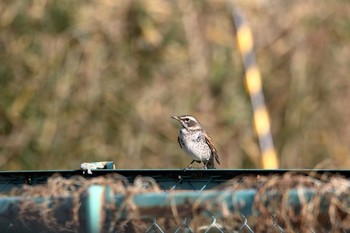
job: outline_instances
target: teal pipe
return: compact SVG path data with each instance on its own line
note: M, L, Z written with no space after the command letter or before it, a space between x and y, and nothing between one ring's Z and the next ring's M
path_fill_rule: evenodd
M86 221L86 226L88 233L98 233L102 232L103 228L104 218L103 220L104 212L105 198L105 194L106 186L94 185L88 188L86 203L86 212L87 216Z

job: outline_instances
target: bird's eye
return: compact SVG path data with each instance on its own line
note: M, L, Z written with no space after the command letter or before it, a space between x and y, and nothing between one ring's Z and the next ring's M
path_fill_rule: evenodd
M187 122L189 121L189 118L185 118L184 121Z

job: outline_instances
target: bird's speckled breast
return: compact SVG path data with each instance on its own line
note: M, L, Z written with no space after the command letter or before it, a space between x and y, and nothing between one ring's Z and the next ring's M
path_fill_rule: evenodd
M192 159L200 161L205 161L209 159L211 154L211 151L208 145L205 140L205 138L201 130L197 130L189 132L186 128L182 128L179 133L179 137L182 138L180 141L182 147L186 154L190 156Z

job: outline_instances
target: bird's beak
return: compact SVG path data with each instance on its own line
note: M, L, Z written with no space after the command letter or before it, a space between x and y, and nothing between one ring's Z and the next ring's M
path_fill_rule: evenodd
M174 120L180 121L180 118L176 116L171 116L172 119L176 119Z

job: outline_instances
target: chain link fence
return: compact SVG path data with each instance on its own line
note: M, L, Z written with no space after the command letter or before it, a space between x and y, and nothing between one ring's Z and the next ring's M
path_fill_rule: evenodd
M262 174L243 173L229 180L229 171L222 171L222 176L218 170L214 172L208 171L179 171L174 173L165 171L154 172L140 171L132 175L125 173L121 175L115 172L89 176L73 175L54 175L45 180L45 174L40 179L32 178L34 185L23 184L19 177L16 184L14 177L2 176L0 204L0 227L7 232L350 232L350 206L349 191L350 183L347 178L337 174L316 173L310 174L294 172L262 172ZM10 192L3 192L13 183L17 188L12 187ZM11 182L6 183L4 177L8 177ZM151 176L144 176L147 172ZM35 177L40 178L40 173ZM231 175L237 173L232 171Z

